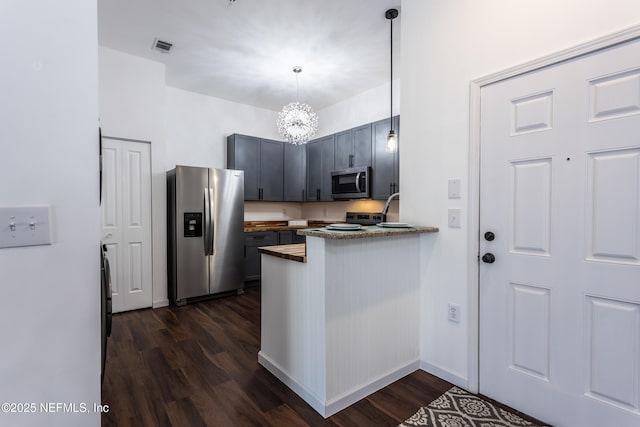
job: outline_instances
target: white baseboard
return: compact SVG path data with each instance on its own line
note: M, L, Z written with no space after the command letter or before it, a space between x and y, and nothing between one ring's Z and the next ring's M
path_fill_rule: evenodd
M303 399L315 410L325 418L327 418L344 409L371 394L398 380L420 368L420 362L417 360L408 364L369 383L332 400L327 402L317 396L293 378L288 375L282 368L261 351L258 354L258 362Z
M169 304L169 300L167 299L162 299L164 300L154 301L152 304L152 308L155 309L168 306Z
M420 361L420 369L445 380L455 385L464 389L468 389L468 379L463 377L460 375L447 370L425 361Z
M326 415L325 403L313 393L293 378L288 375L282 368L261 351L258 354L258 362L303 399L315 410L325 418L331 415Z
M419 369L419 361L416 360L392 372L382 376L366 385L363 386L327 403L325 411L326 413L325 418L330 416L346 408L373 393L410 374Z

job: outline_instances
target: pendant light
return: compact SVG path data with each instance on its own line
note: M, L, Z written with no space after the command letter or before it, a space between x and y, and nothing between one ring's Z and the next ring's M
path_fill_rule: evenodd
M290 143L296 145L305 144L315 135L318 125L318 119L316 114L308 104L301 103L297 100L286 105L278 115L277 124L279 133ZM302 70L301 66L296 66L292 69L296 76L297 98L299 98L298 75Z
M387 136L387 141L385 149L389 154L397 151L398 147L397 135L393 128L393 21L398 15L398 9L390 9L386 11L385 16L390 22L390 130Z

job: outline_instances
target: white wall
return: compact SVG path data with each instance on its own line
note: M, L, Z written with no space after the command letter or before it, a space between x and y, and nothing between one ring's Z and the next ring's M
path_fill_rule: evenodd
M99 47L99 109L102 134L106 136L151 142L152 196L153 274L153 306L162 306L167 304L166 242L166 183L165 172L167 168L164 121L165 109L165 68L164 64L123 53L109 48Z
M171 87L166 87L166 135L167 149L166 156L168 170L178 165L186 165L221 168L226 167L226 139L229 134L238 133L272 139L279 139L276 124L277 112L232 102Z
M422 276L423 293L421 358L429 369L463 386L468 379L467 277L468 269L476 260L467 258L468 242L467 227L447 229L447 208L462 208L463 224L468 214L468 190L460 200L447 200L447 179L461 178L465 189L469 181L469 84L471 80L640 23L640 2L633 0L588 1L580 0L525 0L445 1L402 0L402 55L401 78L404 90L401 101L402 121L401 180L403 184L400 208L402 221L440 226L441 230L436 239L423 239ZM446 312L448 301L461 304L462 321L458 324L448 322Z
M4 40L0 73L0 206L48 205L52 207L53 245L47 246L0 249L0 324L2 344L0 370L0 402L19 403L85 403L89 406L100 402L100 371L101 367L99 245L98 161L97 40L96 1L78 0L55 2L42 0L26 2L3 2L0 15L0 38ZM39 411L31 414L0 414L0 424L15 426L99 426L100 414L46 413Z
M316 137L325 136L378 120L390 117L390 102L389 104L390 90L389 83L384 84L371 89L318 111L317 111L319 125ZM400 95L401 89L400 80L393 80L393 115L400 115Z

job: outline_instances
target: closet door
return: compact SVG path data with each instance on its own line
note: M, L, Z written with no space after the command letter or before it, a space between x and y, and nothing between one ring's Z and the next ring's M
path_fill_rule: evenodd
M102 191L102 241L107 247L107 254L111 269L113 313L148 307L152 307L152 256L151 221L151 187L150 144L111 138L103 138L102 167L103 172Z

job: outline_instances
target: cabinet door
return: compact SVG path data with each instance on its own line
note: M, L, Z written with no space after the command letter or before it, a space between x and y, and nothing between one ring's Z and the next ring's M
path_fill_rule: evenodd
M353 166L353 134L352 130L347 130L342 132L335 134L335 170L347 169Z
M283 150L283 143L279 141L260 139L260 181L261 195L260 200L273 201L282 201L284 197L283 174L283 163L284 159Z
M334 135L330 135L322 138L320 141L322 152L322 161L321 180L322 184L321 187L320 200L327 201L332 201L331 192L331 172L335 169L334 156L335 152L334 141Z
M307 183L306 200L310 201L319 200L320 196L322 181L322 149L320 140L314 140L306 144L307 156Z
M394 129L397 135L397 144L398 142L397 150L394 156L394 185L393 192L400 192L399 181L399 161L400 141L401 137L400 126L400 116L393 116Z
M386 153L386 139L390 129L390 123L389 119L384 119L372 124L374 155L372 168L371 191L371 197L374 199L386 199L398 189L397 182L397 153ZM398 131L394 123L394 130Z
M293 242L293 234L292 236L293 231L289 230L284 230L286 231L278 231L278 244L281 245L285 245L292 244Z
M306 201L306 149L304 145L297 145L286 143L284 145L284 201Z
M352 167L371 166L372 164L372 124L366 124L352 129L353 140L352 159Z
M307 200L331 200L331 171L335 170L334 163L334 135L330 135L307 143L307 171L308 175L307 188Z
M245 260L244 264L245 270L245 281L259 280L261 277L261 255L257 247L277 245L277 232L250 232L245 234Z
M244 170L244 200L259 200L260 176L260 138L236 134L228 136L227 143L227 167L231 169Z

